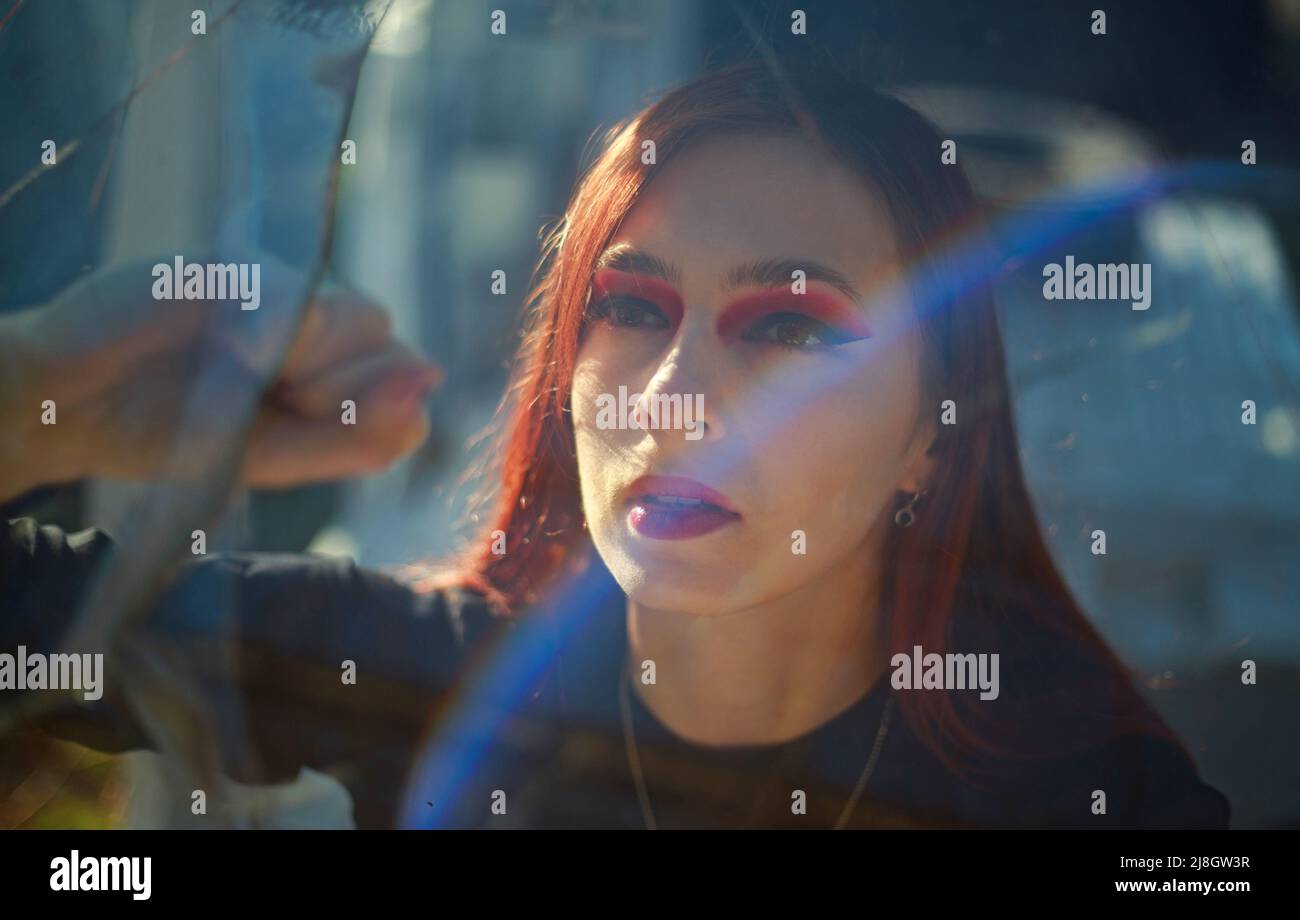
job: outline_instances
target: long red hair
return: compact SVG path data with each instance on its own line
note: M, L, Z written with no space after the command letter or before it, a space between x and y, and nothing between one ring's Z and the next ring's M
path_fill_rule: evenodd
M970 774L975 758L1067 754L1123 732L1152 733L1177 741L1142 700L1125 669L1080 611L1042 539L1020 464L997 315L989 289L991 259L980 254L978 209L968 180L959 166L940 163L941 136L919 113L895 99L838 74L745 63L710 73L673 91L606 132L564 213L546 236L509 389L498 413L500 439L488 460L489 508L482 532L447 580L483 592L501 611L526 611L567 568L592 551L584 525L568 402L584 312L594 266L654 171L701 137L789 131L822 146L848 165L886 201L920 310L926 404L937 411L942 399L955 400L960 424L942 426L932 451L938 470L910 528L892 528L884 552L880 610L890 652L1001 649L1020 671L1072 662L1049 690L996 707L965 702L972 694L900 692L902 717L950 769ZM503 531L509 553L493 554L491 533ZM644 140L654 141L657 166L642 163ZM970 265L982 263L986 278L970 278Z

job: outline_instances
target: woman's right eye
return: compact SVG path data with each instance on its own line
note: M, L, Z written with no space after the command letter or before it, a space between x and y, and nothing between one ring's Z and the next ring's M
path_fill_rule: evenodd
M661 310L651 302L642 299L618 295L611 295L600 298L592 303L589 308L590 315L594 318L605 320L616 327L666 329L670 328L669 320Z

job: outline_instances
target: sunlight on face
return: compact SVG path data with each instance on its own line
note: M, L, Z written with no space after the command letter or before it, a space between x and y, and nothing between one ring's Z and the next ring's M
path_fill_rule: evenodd
M614 238L597 270L571 396L583 505L592 540L618 583L639 604L706 615L726 613L781 598L840 566L863 565L898 490L915 490L933 430L921 420L919 344L910 303L896 293L900 267L888 212L862 181L797 138L774 136L721 137L690 149L661 167ZM616 410L621 390L666 410L675 394L684 413L661 411L655 423L631 424ZM692 407L702 407L702 424L688 416Z

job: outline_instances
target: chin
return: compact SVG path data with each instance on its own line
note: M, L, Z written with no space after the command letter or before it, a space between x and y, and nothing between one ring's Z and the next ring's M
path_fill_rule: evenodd
M649 609L672 611L676 613L703 618L724 615L733 612L736 607L726 596L711 592L706 589L677 584L671 585L657 581L641 584L636 590L627 592L630 599L640 606Z
M643 539L618 539L613 545L597 546L612 576L631 600L642 606L702 616L721 615L744 607L743 588L740 583L748 573L746 564L709 553L699 541L655 542L648 546Z

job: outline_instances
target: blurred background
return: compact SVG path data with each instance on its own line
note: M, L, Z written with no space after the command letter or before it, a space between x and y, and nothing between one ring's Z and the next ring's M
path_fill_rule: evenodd
M772 52L827 60L868 74L927 113L952 140L989 211L1009 268L997 284L1025 466L1049 543L1078 598L1197 757L1203 776L1232 800L1234 827L1300 826L1300 745L1294 725L1300 690L1300 234L1300 0L1157 3L858 0L842 3L697 0L394 0L390 3L267 0L0 0L0 312L42 303L92 265L228 237L237 224L300 265L325 258L332 272L388 307L402 336L444 367L448 378L430 400L435 430L421 450L380 476L244 497L209 548L334 552L380 567L448 552L463 532L469 441L487 425L502 393L543 225L558 217L594 134L708 66ZM160 769L149 754L113 759L31 737L13 737L0 753L0 826L152 826L165 820L148 793ZM1152 309L1042 299L1042 266L1071 254L1079 261L1152 263ZM92 481L34 492L3 509L69 528L128 528L146 485ZM347 823L340 787L315 774L286 790L247 790L247 823L262 826ZM342 74L338 104L295 91L291 76L369 41L358 71ZM32 174L44 138L77 139L77 156L44 173ZM330 195L338 127L356 146L356 163L339 167L336 199ZM191 44L190 10L206 10L210 42ZM1259 663L1259 685L1240 686L1242 659ZM1107 530L1108 555L1091 555L1091 531ZM1254 141L1259 165L1242 165L1242 141ZM806 35L791 34L794 8L807 13ZM1257 403L1257 425L1240 423L1245 399ZM489 31L495 9L506 12L506 36ZM507 294L491 293L493 271L505 271ZM1106 35L1094 34L1092 11L1106 12ZM354 27L360 9L374 29Z

